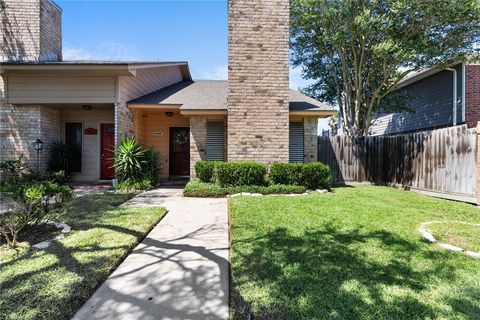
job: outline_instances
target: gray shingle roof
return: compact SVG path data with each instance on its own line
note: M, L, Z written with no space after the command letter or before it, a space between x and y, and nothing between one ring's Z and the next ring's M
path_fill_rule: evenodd
M183 81L152 93L129 102L132 104L148 104L171 105L181 105L181 110L227 110L228 81L224 80L198 80L194 81ZM290 89L289 106L291 111L336 111L326 104L311 98L297 91Z

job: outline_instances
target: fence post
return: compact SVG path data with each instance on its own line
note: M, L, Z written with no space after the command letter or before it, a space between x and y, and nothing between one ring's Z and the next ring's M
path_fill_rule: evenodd
M476 184L477 200L477 205L480 206L480 121L477 122L476 139L476 159L475 157L476 163L476 180L477 186Z

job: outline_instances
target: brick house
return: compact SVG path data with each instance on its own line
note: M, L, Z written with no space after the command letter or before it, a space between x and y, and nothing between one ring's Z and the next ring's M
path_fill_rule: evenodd
M445 127L465 124L470 128L476 127L477 123L480 119L480 65L475 63L460 63L445 69L429 69L418 72L400 82L397 91L410 97L408 103L413 112L397 112L380 114L375 118L370 130L371 135L384 135L429 130Z
M41 168L46 170L50 143L59 140L78 147L81 151L79 164L71 178L76 181L110 180L114 175L110 161L112 147L124 136L133 136L147 146L151 146L161 152L163 164L161 178L166 179L179 176L194 176L194 163L201 159L230 161L253 160L265 163L317 160L317 119L335 114L335 110L326 105L288 88L289 80L289 0L276 1L236 0L229 1L229 81L193 81L187 62L67 61L62 61L61 9L52 0L6 0L7 8L0 16L3 36L0 51L0 115L1 161L23 154L34 163L36 155L31 143L39 137L46 145L41 154Z

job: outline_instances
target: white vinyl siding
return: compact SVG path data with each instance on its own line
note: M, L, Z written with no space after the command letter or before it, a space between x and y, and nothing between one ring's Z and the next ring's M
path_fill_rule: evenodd
M206 127L207 131L206 140L206 160L211 161L224 161L224 151L225 133L224 122L219 122L207 121Z
M289 135L289 163L304 163L304 126L303 122L290 122Z

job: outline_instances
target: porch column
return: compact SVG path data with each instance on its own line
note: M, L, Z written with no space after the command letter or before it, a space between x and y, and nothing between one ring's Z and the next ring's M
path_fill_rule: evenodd
M135 116L133 112L129 109L127 103L123 101L115 103L115 122L116 144L118 144L120 140L124 137L133 137L135 133Z
M205 160L206 156L206 116L199 116L192 115L190 118L190 176L192 180L195 176L195 163L200 160Z

